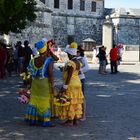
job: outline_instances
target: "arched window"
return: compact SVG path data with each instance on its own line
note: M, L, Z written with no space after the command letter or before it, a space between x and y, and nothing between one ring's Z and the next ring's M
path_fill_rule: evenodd
M73 0L68 0L68 9L73 9Z
M54 0L54 8L59 8L59 0Z
M83 11L85 10L85 0L80 0L80 10Z
M91 10L92 12L96 12L96 2L94 1L92 1L91 6Z

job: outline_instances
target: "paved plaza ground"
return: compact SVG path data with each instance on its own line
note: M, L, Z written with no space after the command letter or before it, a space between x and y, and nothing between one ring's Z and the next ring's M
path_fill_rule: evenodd
M49 128L37 126L30 126L26 125L23 121L24 114L26 109L26 105L22 105L16 100L18 88L22 85L22 81L20 77L16 76L9 77L5 81L0 80L0 140L140 140L140 65L138 64L136 65L120 65L119 68L120 72L116 75L106 74L108 75L98 75L98 65L90 65L91 67L90 71L86 73L87 77L85 94L87 103L87 112L86 110L87 120L80 123L78 126L72 127L61 126L57 120L55 128ZM61 73L55 68L55 77L57 86L61 86ZM58 63L56 67L59 65Z

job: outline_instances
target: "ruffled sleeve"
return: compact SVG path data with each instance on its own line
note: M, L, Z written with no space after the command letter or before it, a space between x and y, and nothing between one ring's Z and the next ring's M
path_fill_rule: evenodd
M34 60L33 58L31 61L30 59L30 62L27 68L29 71L33 79L35 78L37 74L37 70L35 69L33 64Z
M69 60L71 61L67 62L66 66L69 66L74 68L75 69L76 69L76 65L73 61Z

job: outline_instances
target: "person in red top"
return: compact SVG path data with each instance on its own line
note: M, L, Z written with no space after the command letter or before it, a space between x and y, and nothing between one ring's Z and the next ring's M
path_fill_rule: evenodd
M4 47L4 43L0 42L0 79L3 79L6 75L6 68L5 70L7 59L7 53L5 48Z
M117 68L118 54L118 48L117 50L116 45L113 45L113 47L110 51L110 60L111 64L110 62L111 66L111 74L116 74L118 72Z

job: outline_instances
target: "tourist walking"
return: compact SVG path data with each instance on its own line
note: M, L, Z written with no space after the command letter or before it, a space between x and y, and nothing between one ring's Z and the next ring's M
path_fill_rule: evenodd
M40 41L35 44L35 45L38 50L39 54L40 55L31 60L29 64L28 69L30 72L32 78L31 89L31 94L29 103L25 119L30 125L35 125L39 123L42 126L52 127L54 126L51 121L51 94L52 94L54 90L54 86L53 67L54 58L50 57L50 52L49 47L46 46L45 42Z
M117 63L118 59L118 48L117 50L116 45L113 45L113 47L110 51L110 58L111 70L111 74L116 74L118 71L117 67L118 67Z
M102 46L100 47L99 48L99 52L97 56L99 60L99 74L107 74L106 69L106 59L107 61L106 56L105 48L106 47Z

